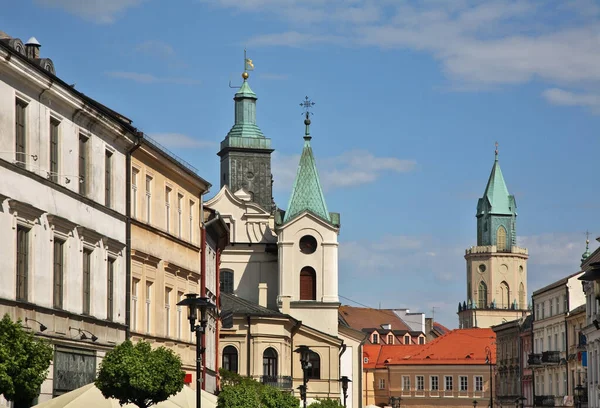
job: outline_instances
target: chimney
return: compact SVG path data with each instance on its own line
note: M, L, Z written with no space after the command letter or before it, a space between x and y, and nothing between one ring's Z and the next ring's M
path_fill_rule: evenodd
M258 288L259 295L258 298L258 302L259 306L267 308L267 290L268 288L267 283L259 283Z
M33 59L39 59L40 57L40 49L41 45L35 37L31 37L27 42L25 45L27 57Z

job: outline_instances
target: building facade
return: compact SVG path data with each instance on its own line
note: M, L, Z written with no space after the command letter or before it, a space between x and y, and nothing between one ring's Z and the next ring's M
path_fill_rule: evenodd
M529 315L523 322L519 336L520 338L520 356L521 378L521 397L525 397L524 406L528 407L533 406L534 399L533 370L529 363L529 357L533 352L533 315Z
M567 370L569 378L568 385L568 394L575 398L577 395L577 386L583 388L582 393L585 397L582 401L582 406L585 406L587 402L587 366L586 343L586 338L583 330L586 324L586 305L584 304L570 311L566 319L567 329L567 342L568 346L567 361Z
M33 37L25 44L0 32L0 135L0 219L0 231L4 238L0 258L0 314L8 313L13 320L19 319L38 336L49 339L54 347L54 356L48 377L41 387L40 402L82 386L94 380L98 365L107 350L126 338L126 158L137 140L137 133L130 120L84 95L57 77L51 60L40 57L40 45Z
M467 299L458 305L459 328L488 327L500 324L504 321L513 321L524 317L528 314L527 293L527 266L528 250L517 246L516 223L517 214L515 197L509 194L498 160L498 151L496 150L494 164L483 197L479 199L477 206L477 245L466 250L465 257L467 265Z
M599 281L589 280L582 280L584 291L586 298L585 322L583 326L582 333L585 337L580 339L585 342L585 354L582 355L582 365L588 366L586 383L587 393L587 406L596 408L600 407L600 395L598 386L600 373L600 313L599 315L600 304L598 300L600 296L600 285ZM593 269L592 265L600 260L600 248L590 254L588 250L583 254L581 268L588 273Z

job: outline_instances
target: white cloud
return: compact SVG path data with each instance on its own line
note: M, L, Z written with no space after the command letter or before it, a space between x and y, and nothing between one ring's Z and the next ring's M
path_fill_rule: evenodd
M265 46L286 46L300 48L317 44L336 44L340 45L344 43L345 39L341 36L307 33L302 33L295 31L290 31L281 33L258 35L250 38L247 42L251 45L256 47Z
M405 160L392 157L378 157L367 151L359 150L353 150L334 157L317 158L317 166L322 186L326 191L338 188L353 187L374 182L384 175L391 173L403 173L413 171L416 166L415 160ZM299 155L286 156L275 152L272 159L273 172L277 177L274 187L278 189L290 189L294 181L296 174L300 157Z
M169 77L158 77L155 75L147 73L132 72L122 71L111 71L106 73L106 75L113 78L129 80L140 83L148 84L157 83L167 83L181 85L199 85L201 81L194 79L187 78Z
M179 149L193 149L198 148L198 149L215 147L216 143L215 142L198 139L183 134L175 133L150 133L149 137L164 146L168 148Z
M543 97L549 102L553 104L567 106L580 106L588 108L593 112L600 115L600 94L580 93L576 93L556 88L552 88L546 90L542 93Z
M162 41L153 40L149 40L135 46L135 50L140 53L158 57L159 58L164 59L173 58L175 55L175 51L171 45L167 43Z
M113 23L124 13L126 9L134 7L142 3L145 0L34 0L39 4L46 7L60 8L72 14L87 20L102 24L109 24Z

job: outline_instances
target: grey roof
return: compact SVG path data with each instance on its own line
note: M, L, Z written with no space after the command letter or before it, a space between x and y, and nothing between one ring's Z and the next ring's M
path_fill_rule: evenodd
M221 293L220 298L222 314L223 313L231 312L236 315L262 316L263 317L274 317L289 318L291 317L278 311L266 308L247 300L234 295L233 294Z

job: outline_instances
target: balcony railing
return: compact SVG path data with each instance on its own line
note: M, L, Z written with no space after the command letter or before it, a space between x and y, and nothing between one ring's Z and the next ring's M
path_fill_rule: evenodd
M293 381L291 376L261 376L259 381L263 384L271 386L282 389L293 389Z
M560 352L558 351L547 351L542 353L542 364L559 364L560 362Z
M534 405L537 406L550 407L554 407L555 405L555 397L552 395L543 395L539 396L535 396L534 401Z
M542 354L533 353L528 355L528 365L531 366L538 366L542 365Z

